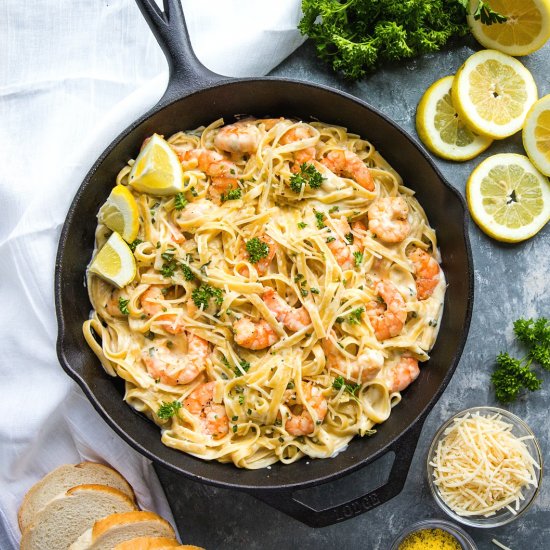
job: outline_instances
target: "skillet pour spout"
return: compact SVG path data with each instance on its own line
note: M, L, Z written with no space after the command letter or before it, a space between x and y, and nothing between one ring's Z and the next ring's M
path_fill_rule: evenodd
M192 50L179 0L164 0L164 13L150 0L136 1L169 61L170 77L166 92L157 105L120 134L102 153L83 180L69 209L58 247L55 280L56 312L59 326L57 348L61 366L79 385L97 411L123 439L154 462L199 482L248 492L310 526L325 526L354 517L383 503L399 493L403 488L424 420L446 387L459 361L467 336L473 304L473 267L467 231L468 220L463 199L443 177L425 151L400 128L375 108L352 96L326 86L282 78L248 78L231 80L213 73L201 65ZM180 130L194 128L221 117L230 123L238 112L258 117L282 116L304 120L320 120L347 127L350 131L369 138L414 191L438 235L442 261L448 284L439 336L428 363L422 368L419 378L405 392L401 403L373 437L352 440L347 449L331 459L302 461L287 465L275 464L268 470L240 470L231 465L204 461L163 445L156 425L136 412L123 401L124 389L122 380L109 377L84 339L81 325L88 317L91 308L86 288L82 284L94 246L95 214L110 193L116 174L139 149L144 139L153 133L168 135ZM366 466L389 451L396 454L388 481L368 494L333 507L315 509L295 497L296 491L332 481Z

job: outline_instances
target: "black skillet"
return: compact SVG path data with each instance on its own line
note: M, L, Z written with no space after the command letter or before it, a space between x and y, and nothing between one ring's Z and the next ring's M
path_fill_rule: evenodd
M196 481L248 492L310 526L325 526L356 516L389 500L402 490L425 418L449 382L463 350L469 326L473 302L473 268L467 232L467 220L464 202L456 190L447 183L423 149L389 119L365 102L329 87L281 78L229 79L213 73L200 64L192 51L179 0L164 0L164 13L150 0L136 0L168 60L171 75L165 94L153 109L126 129L102 154L86 176L71 205L62 232L57 255L55 285L56 308L59 330L57 346L59 360L65 370L80 386L98 412L121 437L141 453L158 463ZM230 123L236 114L291 117L304 120L319 120L341 125L371 141L416 193L438 235L448 287L439 337L428 363L424 364L419 379L404 392L403 399L374 437L354 439L346 450L332 459L301 461L288 465L276 464L269 469L241 470L232 465L203 461L162 445L158 427L123 402L124 389L121 380L108 377L83 338L82 323L88 318L91 306L83 283L87 264L92 254L97 211L110 192L118 172L138 151L143 139L155 132L168 136L179 130L191 129L221 117ZM299 501L293 494L298 490L332 481L364 466L389 452L395 452L395 459L387 482L369 493L334 507L315 509Z

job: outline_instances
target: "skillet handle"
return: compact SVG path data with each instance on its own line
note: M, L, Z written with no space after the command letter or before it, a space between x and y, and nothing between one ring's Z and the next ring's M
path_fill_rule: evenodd
M256 491L250 492L253 496L275 508L311 527L324 527L348 520L379 506L399 494L403 489L425 418L423 417L389 448L387 452L394 451L395 457L387 482L383 485L359 497L338 505L319 510L312 507L296 499L293 491Z
M167 60L169 68L169 80L167 88L158 105L164 106L172 101L215 82L223 80L226 78L209 70L199 61L194 52L191 44L180 0L163 0L164 11L160 10L154 0L135 0L148 25L152 31Z

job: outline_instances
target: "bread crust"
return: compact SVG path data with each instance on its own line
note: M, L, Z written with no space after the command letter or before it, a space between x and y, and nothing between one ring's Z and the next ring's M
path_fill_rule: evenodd
M62 494L73 485L76 486L81 484L94 482L106 486L112 486L107 482L109 477L116 481L117 488L124 493L135 503L135 495L131 487L123 476L115 469L99 463L89 462L84 462L77 464L63 464L45 476L29 489L25 495L18 511L18 523L22 533L32 522L32 517L42 509L51 499L47 499L43 502L42 494L45 490L49 492L50 484L59 484L59 490L52 498ZM84 479L78 480L79 476Z

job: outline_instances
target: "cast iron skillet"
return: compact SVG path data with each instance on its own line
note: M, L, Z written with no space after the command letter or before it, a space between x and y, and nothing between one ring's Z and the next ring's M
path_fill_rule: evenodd
M110 144L86 176L71 205L62 232L57 255L55 285L56 309L59 329L57 346L58 356L63 368L80 386L98 412L121 437L141 453L158 463L199 482L246 491L310 526L329 525L358 515L385 502L400 492L404 484L424 420L447 385L460 358L468 331L473 301L473 272L464 202L456 190L446 182L426 153L402 130L377 110L360 100L329 87L281 78L229 79L213 73L200 64L192 51L179 0L164 0L164 13L150 0L136 0L165 54L169 63L170 77L166 93L152 110L134 123ZM302 461L289 465L275 465L268 469L250 471L238 469L232 465L203 461L162 445L158 427L123 402L122 380L107 376L83 338L82 323L88 318L91 306L83 283L87 264L92 254L97 211L108 195L118 172L137 153L143 140L154 132L167 135L183 129L191 129L221 117L230 123L236 114L292 117L304 120L318 120L345 126L351 131L371 140L417 195L438 235L448 288L439 338L428 363L424 364L418 380L405 391L402 402L373 437L353 439L346 451L331 459ZM366 465L390 451L396 455L387 483L361 497L334 507L315 509L294 498L295 491L334 480Z

